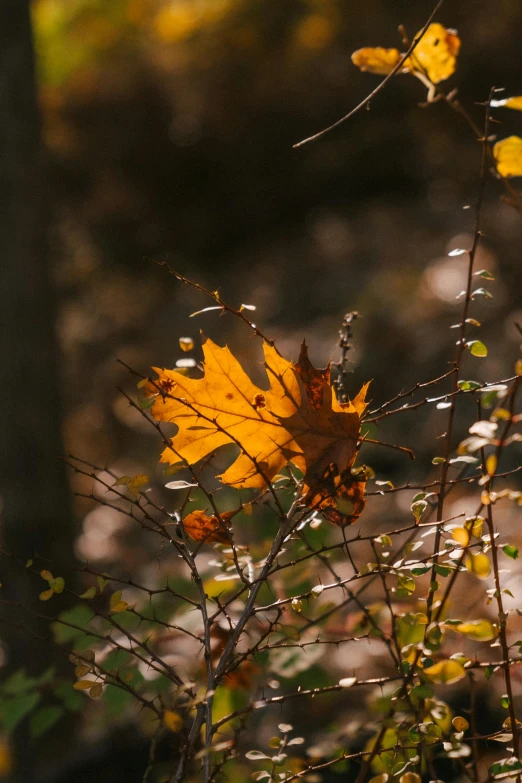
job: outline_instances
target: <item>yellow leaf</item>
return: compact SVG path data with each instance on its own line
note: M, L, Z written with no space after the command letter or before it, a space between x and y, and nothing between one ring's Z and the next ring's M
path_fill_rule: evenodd
M145 474L139 474L133 477L127 476L123 476L119 478L114 482L113 487L122 485L126 486L131 494L135 498L139 496L139 491L141 488L149 483L149 476Z
M89 690L98 683L94 682L96 681L87 680L79 680L73 684L73 688L76 690Z
M466 519L465 524L466 530L473 536L477 538L481 537L484 520L482 517L479 516L475 517L471 517Z
M362 71L383 75L389 74L397 65L400 60L401 56L400 52L394 48L388 49L380 47L366 47L358 50L353 53L351 57L353 64Z
M49 582L49 581L53 580L53 574L48 570L43 570L40 572L40 576L45 580Z
M161 456L161 462L194 464L228 442L240 445L241 453L220 478L223 483L240 488L264 488L289 461L305 473L307 490L321 484L325 472L333 463L340 473L351 467L355 459L360 432L360 417L365 407L366 385L352 402L339 404L330 383L329 370L316 370L309 361L304 343L299 360L295 364L284 359L273 346L265 343L265 366L270 384L269 390L263 390L253 384L227 347L222 348L207 339L203 345L205 375L200 379L187 378L172 371L155 368L159 378L147 386L147 393L156 397L150 412L158 420L176 423L179 430Z
M179 713L171 710L165 710L163 717L163 722L166 727L171 731L175 733L181 729L183 725L183 720Z
M469 724L467 720L461 716L455 716L452 720L452 724L456 731L459 732L465 731L469 728Z
M139 474L132 478L132 479L128 486L129 491L135 496L139 496L139 491L142 487L147 485L149 482L149 476L145 474Z
M110 614L115 614L123 612L127 610L129 606L129 605L126 601L122 600L121 600L113 606L110 610Z
M476 620L462 623L457 626L451 626L451 630L461 634L474 641L490 641L496 637L498 633L497 628L488 620Z
M502 107L509 108L515 110L522 111L522 96L515 96L507 99L495 100L491 101L491 106L496 108L497 107Z
M43 601L47 601L48 600L54 595L54 591L51 589L49 589L44 591L39 594L39 600Z
M103 691L103 683L99 682L98 682L91 687L89 691L89 696L94 699L98 698L102 695Z
M436 84L447 79L455 72L457 58L460 48L461 42L455 30L448 29L438 23L431 23L411 55L404 63L404 69L426 75L431 82Z
M465 528L461 527L457 527L451 531L451 535L453 540L457 541L462 547L466 547L469 542L469 532Z
M469 572L474 574L481 579L487 579L491 572L491 566L488 557L482 553L475 554L471 553L466 556L464 563L465 566Z
M113 593L110 598L110 607L111 609L122 600L122 592L123 591L119 590Z
M494 454L490 454L486 461L486 469L489 476L494 476L497 466L497 458Z
M510 136L498 142L494 145L493 152L496 162L497 169L500 174L505 177L513 177L522 176L522 138L518 136Z
M399 783L421 783L421 777L417 773L411 772L405 772L399 779Z
M75 671L75 676L80 678L83 677L91 671L92 667L88 664L83 664L83 663L76 666Z
M132 477L124 475L120 477L116 480L112 486L115 487L113 486L127 485L131 483L132 479Z
M447 659L438 662L429 667L424 669L424 673L435 683L448 684L454 683L465 677L465 671L462 665L456 660Z
M179 340L179 344L182 351L187 352L193 350L194 346L194 340L190 337L180 337Z
M455 72L458 53L461 43L456 31L449 29L438 23L432 23L427 29L411 55L404 62L400 70L401 73L421 74L426 77L434 84L438 83L447 79ZM388 49L380 47L367 47L356 51L352 55L352 61L360 70L382 75L388 75L398 64L403 55L395 48Z

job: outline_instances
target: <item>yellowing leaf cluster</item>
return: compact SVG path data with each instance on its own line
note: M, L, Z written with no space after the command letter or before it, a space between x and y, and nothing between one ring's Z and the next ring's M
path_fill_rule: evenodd
M438 23L431 23L410 56L404 60L400 69L400 73L409 73L427 78L432 84L436 84L449 78L456 70L457 57L460 49L461 41L455 30L448 29ZM387 75L397 67L404 56L395 48L388 49L380 47L367 47L356 51L352 55L352 61L360 70L382 75ZM421 35L423 31L418 31L417 38Z

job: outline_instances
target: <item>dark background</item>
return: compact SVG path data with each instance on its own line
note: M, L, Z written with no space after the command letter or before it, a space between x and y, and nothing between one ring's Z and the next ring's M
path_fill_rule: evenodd
M133 392L136 382L117 362L118 357L145 374L150 364L172 366L181 355L177 338L205 333L231 345L249 371L256 373L260 350L238 323L211 312L188 320L189 313L212 304L156 267L151 260L162 260L236 304L256 304L255 319L289 357L295 355L304 336L318 366L336 356L337 331L345 311L359 310L352 355L353 392L370 377L374 402L382 402L401 389L445 371L454 335L447 327L459 318L455 297L463 287L463 261L446 257L450 248L469 245L474 211L462 209L476 200L481 148L463 121L443 103L421 107L426 89L411 76L398 77L362 112L320 141L296 150L291 145L336 120L375 88L379 78L355 70L350 53L364 45L402 46L397 28L402 22L412 37L433 10L430 1L365 0L56 0L3 0L0 10L0 319L3 359L0 368L0 484L4 549L23 559L39 553L59 565L87 559L102 569L117 559L133 570L146 566L148 551L120 529L99 529L88 502L72 498L65 466L59 459L64 450L126 474L154 473L160 444L127 405L116 387ZM518 0L459 0L443 6L437 20L458 30L463 41L457 73L445 87L458 87L460 99L479 124L490 86L506 87L506 95L522 93L522 7ZM470 363L470 374L486 380L510 376L520 341L512 321L522 317L520 281L521 218L502 198L502 187L491 178L488 184L484 242L477 265L495 272L494 298L476 307L490 352L479 368ZM414 446L419 456L415 468L394 452L371 452L370 462L382 477L398 480L427 471L440 421L422 413L383 426L381 436ZM39 670L41 656L23 635L5 631L3 663ZM24 780L57 780L65 752L55 736L55 756ZM497 111L494 131L502 136L522 131L521 114ZM8 558L4 566L5 597L21 597ZM134 780L120 767L109 780ZM103 780L97 771L75 780ZM73 746L68 757L87 757ZM129 758L127 738L120 755Z

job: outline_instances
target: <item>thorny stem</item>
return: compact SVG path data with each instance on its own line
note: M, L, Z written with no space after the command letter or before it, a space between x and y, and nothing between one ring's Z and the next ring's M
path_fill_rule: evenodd
M451 404L449 410L444 443L443 461L441 465L437 513L437 522L443 519L447 477L449 468L449 460L452 448L452 439L456 405L456 394L460 377L461 364L466 345L465 339L468 314L472 296L473 272L475 258L481 235L480 229L485 186L487 159L487 147L486 143L488 135L490 104L494 92L492 88L486 105L484 135L482 149L479 190L475 214L475 222L472 246L468 253L468 269L466 290L464 299L455 359L454 364L455 372L453 376ZM427 607L428 627L431 622L435 592L430 588L427 601ZM440 541L441 535L440 528L436 530L434 548L436 553L440 548ZM439 560L434 556L431 583L435 581L435 566Z
M214 672L213 680L217 684L225 673L228 664L235 650L238 641L248 620L252 615L259 590L269 574L272 564L277 556L286 537L290 532L294 523L293 518L298 501L294 501L293 505L281 525L276 535L262 570L258 581L252 588L243 610L232 633L228 637L227 642ZM192 725L187 742L181 756L173 783L180 783L183 779L190 756L190 752L205 720L205 711L199 708ZM207 731L212 732L211 719L207 718L211 726L207 726Z
M499 626L499 639L502 651L504 677L508 700L508 707L511 733L513 738L513 750L516 757L520 762L520 728L516 716L510 667L509 662L509 647L507 637L507 623L508 615L504 609L498 559L498 548L496 542L496 534L493 516L493 505L490 498L486 505L486 520L491 546L491 555L495 587L495 596L498 610ZM510 415L503 429L495 455L498 460L512 422L516 394L522 379L518 377L514 384L511 396L509 409ZM484 449L481 449L482 468L484 475L488 476ZM487 485L486 495L491 493L495 477L493 474ZM520 782L520 773L516 778Z

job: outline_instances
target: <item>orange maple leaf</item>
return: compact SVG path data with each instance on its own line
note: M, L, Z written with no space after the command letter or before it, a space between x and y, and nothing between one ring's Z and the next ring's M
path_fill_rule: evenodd
M355 522L363 511L366 501L364 494L366 483L366 478L364 470L359 474L353 475L349 467L340 473L335 463L331 463L325 470L320 480L315 482L308 488L304 501L311 509L319 511L330 522L341 527Z
M355 460L360 433L360 418L365 408L366 384L352 402L340 404L331 385L329 369L317 370L310 364L305 344L297 364L284 359L272 345L264 343L265 367L271 387L267 391L255 386L227 347L221 347L206 339L203 345L204 359L204 376L200 379L191 379L172 370L154 368L159 377L147 384L146 393L157 395L150 410L156 420L176 423L178 431L162 454L161 462L193 465L222 445L234 443L240 447L240 453L234 462L220 477L223 483L240 488L264 488L289 461L303 471L307 488L320 484L330 465L334 464L340 473L349 469Z
M225 512L220 513L219 518L214 515L210 516L199 510L194 510L185 517L183 521L183 526L186 532L193 540L208 543L216 543L229 544L231 540L231 533L229 528L230 520L237 512L233 511Z

